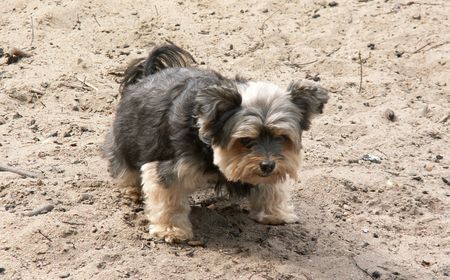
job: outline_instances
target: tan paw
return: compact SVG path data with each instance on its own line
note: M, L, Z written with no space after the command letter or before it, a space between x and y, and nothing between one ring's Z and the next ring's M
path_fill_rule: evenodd
M284 224L295 223L299 220L297 215L293 213L271 214L266 214L265 212L261 212L256 214L252 215L252 218L259 223L263 224L272 225L277 225Z
M192 229L190 228L183 229L179 227L174 226L162 225L151 225L150 224L149 229L150 236L154 238L159 240L163 240L168 243L176 243L191 239L192 239L193 235Z

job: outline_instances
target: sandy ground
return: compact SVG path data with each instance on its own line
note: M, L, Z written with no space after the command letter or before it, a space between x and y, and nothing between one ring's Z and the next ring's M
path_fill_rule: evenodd
M450 112L450 2L446 0L390 0L284 1L198 1L89 0L84 1L2 0L0 15L0 47L6 53L14 46L32 54L8 65L5 55L0 60L0 164L43 174L43 178L25 178L10 172L0 172L0 279L6 279L318 279L450 279L450 186L443 181L450 176L449 122L445 118ZM210 193L199 193L192 198L192 219L197 240L203 241L205 246L167 245L149 240L141 206L128 201L109 177L99 149L112 118L118 97L118 76L129 60L145 55L152 46L171 40L189 50L200 63L230 76L239 73L249 78L270 80L281 85L303 78L315 79L331 90L331 98L324 114L314 120L313 128L304 135L305 156L301 181L292 188L292 200L301 219L299 224L280 226L259 225L248 218L246 204L216 198ZM366 153L382 158L379 164L361 160ZM389 121L384 115L386 109L394 110L396 121ZM48 206L48 213L28 214L42 206Z

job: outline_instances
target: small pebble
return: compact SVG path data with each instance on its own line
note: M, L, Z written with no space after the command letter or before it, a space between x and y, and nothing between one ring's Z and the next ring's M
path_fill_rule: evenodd
M396 57L401 58L403 56L404 52L405 51L400 51L396 50L395 53Z
M375 44L371 43L370 42L367 46L370 50L374 50L375 48Z
M63 273L59 275L59 278L68 278L70 275L70 273Z
M373 271L372 274L372 278L377 279L381 277L381 273L377 271Z
M17 112L13 115L13 119L18 119L24 117L22 115Z
M384 115L386 118L387 119L393 122L396 120L396 116L393 110L390 109L386 109L386 112L385 110Z
M363 155L361 159L365 161L368 161L373 163L380 164L381 162L381 158L375 155L367 154L365 155Z
M425 104L423 108L422 107L421 115L422 117L426 117L429 113L430 111L428 104Z
M53 210L54 209L54 205L52 204L45 204L29 212L24 214L24 216L34 216L42 214L45 214Z
M190 257L194 257L194 250L188 252L187 251L186 256Z
M0 268L0 274L4 273L5 272L5 268L1 267Z
M189 245L195 247L203 247L205 246L205 242L201 240L191 240L186 243Z
M421 15L419 14L420 15L415 15L411 17L415 20L420 20L421 19Z
M418 176L413 176L412 179L416 181L421 182L423 181L422 177Z
M433 169L433 165L430 163L425 164L425 170L428 170L426 171L431 172Z
M88 200L91 200L93 196L91 194L87 193L82 193L84 194L81 194L79 201L80 202Z
M438 121L441 123L443 123L447 122L447 121L450 117L450 112L448 113Z
M332 1L327 4L331 7L335 7L339 5L338 4L336 1Z
M446 176L448 177L442 177L443 182L450 186L450 176Z

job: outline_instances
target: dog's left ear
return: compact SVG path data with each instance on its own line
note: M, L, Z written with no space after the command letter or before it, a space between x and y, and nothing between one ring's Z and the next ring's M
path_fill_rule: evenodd
M302 119L300 122L301 127L303 130L307 130L310 128L312 116L323 112L324 105L326 104L329 98L328 91L317 83L305 80L293 82L289 85L288 90L291 96L292 101L301 111L302 115Z
M200 89L196 97L197 106L195 111L199 119L200 129L200 136L203 141L209 144L213 144L218 141L225 140L223 133L224 132L223 128L226 122L240 109L242 98L238 91L234 82L223 80L207 86L204 88Z

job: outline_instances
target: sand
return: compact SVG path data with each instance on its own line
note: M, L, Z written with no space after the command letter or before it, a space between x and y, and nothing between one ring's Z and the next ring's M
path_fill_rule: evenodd
M303 1L161 1L117 0L107 1L7 0L2 2L0 16L0 46L6 54L13 46L32 54L9 65L5 56L0 58L0 164L39 174L41 178L24 177L10 172L0 172L0 279L311 279L450 279L450 186L443 180L450 180L449 120L444 119L450 112L450 2L445 0L391 1L371 0ZM192 196L192 219L198 244L167 245L149 239L142 206L128 200L107 174L107 163L100 155L100 147L111 122L118 99L118 76L130 60L146 55L152 47L168 40L190 51L202 66L217 70L228 76L239 74L252 79L269 80L286 87L291 80L313 79L330 89L331 99L323 114L315 119L311 130L304 134L304 159L300 181L292 186L292 201L300 218L299 224L276 226L259 225L249 218L247 204L216 197L210 191ZM384 117L387 108L395 112L394 122ZM362 160L364 155L377 156L381 163Z

